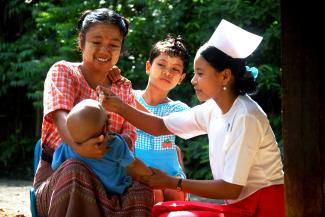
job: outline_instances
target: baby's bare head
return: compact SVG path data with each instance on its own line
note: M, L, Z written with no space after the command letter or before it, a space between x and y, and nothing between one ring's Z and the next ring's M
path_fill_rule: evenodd
M104 127L107 122L107 115L105 110L98 101L90 99L85 99L75 105L69 113L67 117L67 127L72 138L76 143L82 143L93 137L99 136L102 132Z

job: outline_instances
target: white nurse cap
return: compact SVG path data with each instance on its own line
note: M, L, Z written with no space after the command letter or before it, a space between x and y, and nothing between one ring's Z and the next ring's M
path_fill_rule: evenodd
M206 46L213 46L225 53L233 58L245 58L251 54L255 50L262 40L262 37L249 32L223 19L218 26L213 34L209 40L206 44Z

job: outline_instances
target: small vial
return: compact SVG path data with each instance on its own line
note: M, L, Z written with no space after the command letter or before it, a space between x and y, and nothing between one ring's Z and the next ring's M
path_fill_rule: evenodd
M103 91L100 91L99 94L98 100L102 105L105 95Z

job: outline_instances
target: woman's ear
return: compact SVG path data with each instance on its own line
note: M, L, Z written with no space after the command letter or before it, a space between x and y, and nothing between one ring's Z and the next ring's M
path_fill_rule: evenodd
M149 75L150 74L151 64L149 61L150 60L146 61L146 74Z
M223 85L224 85L226 86L230 81L232 77L232 73L230 69L227 68L223 70L222 73Z
M83 51L84 47L85 40L83 36L79 33L78 40L78 46L81 51Z

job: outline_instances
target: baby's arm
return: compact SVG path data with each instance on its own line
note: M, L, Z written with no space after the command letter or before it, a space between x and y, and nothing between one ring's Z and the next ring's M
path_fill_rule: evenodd
M145 165L141 160L135 157L134 161L130 164L129 165L127 168L128 175L132 176L135 180L140 181L140 179L144 176L152 175L153 173L150 168Z

